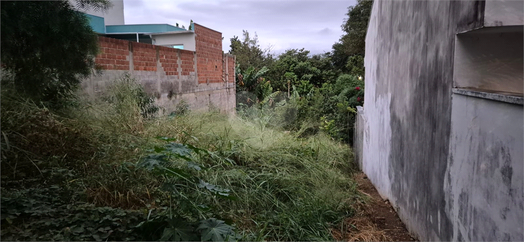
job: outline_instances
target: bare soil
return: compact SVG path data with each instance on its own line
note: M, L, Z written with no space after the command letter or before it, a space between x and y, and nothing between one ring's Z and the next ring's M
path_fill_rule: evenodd
M353 176L358 185L359 191L368 197L368 201L364 203L358 203L356 215L347 219L341 224L339 228L333 229L332 233L335 239L339 241L416 241L409 233L388 200L383 200L373 185L364 173L360 172Z

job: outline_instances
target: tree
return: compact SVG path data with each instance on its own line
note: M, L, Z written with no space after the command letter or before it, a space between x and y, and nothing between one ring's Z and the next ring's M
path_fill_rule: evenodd
M333 51L331 56L336 67L348 72L348 57L358 55L364 58L365 50L365 39L373 2L373 0L358 0L357 5L348 7L348 13L346 14L349 18L344 19L344 23L341 27L345 33L338 42L333 45ZM355 59L350 61L354 63ZM361 67L356 68L363 68L363 64Z
M355 76L364 76L364 60L363 56L359 55L353 55L348 58L346 66L348 70L348 73Z
M318 55L312 57L308 56L310 52L303 48L301 49L290 49L279 55L278 59L269 66L270 71L267 77L270 81L274 90L287 91L290 86L301 87L302 92L300 94L309 92L308 88L312 86L311 85L319 87L325 82L330 81L325 78L331 78L329 59Z
M344 50L348 56L355 55L359 55L364 56L365 50L365 39L373 2L372 0L358 0L357 6L349 6L347 15L348 17L345 22L342 26L343 31L347 34L342 37L341 41L344 47Z
M272 61L272 57L269 53L269 49L263 50L260 47L258 40L258 36L256 35L252 38L247 30L243 30L243 38L241 41L237 35L230 39L231 43L229 53L236 56L236 61L239 67L242 71L246 71L249 67L253 67L258 70L265 66Z
M2 53L1 60L3 69L12 74L13 78L12 83L18 92L27 95L37 101L55 103L68 96L78 87L83 77L90 75L94 66L94 58L98 50L97 34L91 29L87 18L84 14L79 12L66 0L59 1L39 1L35 2L23 1L1 1L1 45ZM77 4L79 8L105 9L110 6L107 0L79 0Z

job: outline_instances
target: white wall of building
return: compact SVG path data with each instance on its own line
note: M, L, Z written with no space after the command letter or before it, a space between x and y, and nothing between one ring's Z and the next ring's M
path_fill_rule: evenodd
M112 7L106 10L95 10L91 8L87 9L79 9L79 11L89 14L94 15L99 17L103 17L105 21L105 25L121 25L125 24L124 17L124 5L123 0L108 0L112 3ZM76 7L78 5L77 4L76 0L69 0L72 5Z
M196 49L195 34L194 32L184 32L182 33L164 34L156 35L152 35L153 43L154 45L165 46L179 45L183 45L183 49L186 50L195 51Z

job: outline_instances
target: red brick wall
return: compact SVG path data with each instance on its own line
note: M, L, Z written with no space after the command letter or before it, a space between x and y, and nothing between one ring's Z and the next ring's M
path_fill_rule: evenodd
M222 60L223 56L222 51L222 35L221 33L195 23L194 26L194 30L196 34L195 40L197 57L198 79L198 83L211 83L222 82L222 76L223 72L222 67Z
M133 62L134 70L141 71L157 71L157 54L155 46L150 44L132 42Z
M143 43L139 43L99 36L99 44L101 52L96 57L95 62L106 70L125 70L148 71L159 71L163 70L167 76L180 75L187 76L191 73L197 73L198 83L219 83L224 81L226 77L228 82L234 82L235 78L234 73L235 63L234 56L228 55L224 55L222 51L222 37L221 33L199 25L195 23L196 43L196 52L176 49ZM160 62L162 69L157 70L158 62ZM197 70L195 70L195 54L196 58ZM130 52L132 52L132 63L130 60ZM179 67L183 70L180 74L178 71Z
M178 75L178 53L175 49L171 48L163 47L164 48L159 48L159 60L164 71L166 75Z
M174 110L175 105L180 99L189 100L192 108L199 110L209 109L209 102L229 113L235 113L235 93L234 89L235 75L235 56L222 53L222 35L218 32L199 25L195 24L196 51L183 50L115 39L99 36L100 52L95 59L96 63L107 71L106 75L93 76L91 80L82 84L89 92L95 93L105 86L103 83L111 82L116 74L120 75L123 71L129 71L143 84L147 92L156 96L156 103L164 109L164 115ZM204 84L195 87L196 83ZM209 86L205 83L214 83ZM207 92L198 92L203 89Z
M129 62L128 58L129 54L129 43L128 41L109 38L99 36L99 42L100 52L95 59L95 63L102 67L103 69L108 70L129 70Z
M195 72L194 67L194 52L185 50L179 50L181 61L182 59L182 75L189 75L191 71L192 72ZM200 67L198 67L196 68L200 69Z

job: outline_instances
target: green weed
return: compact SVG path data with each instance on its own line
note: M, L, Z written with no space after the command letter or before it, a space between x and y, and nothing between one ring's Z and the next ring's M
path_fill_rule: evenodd
M26 100L2 94L2 239L17 240L221 240L332 240L329 229L354 212L352 206L359 198L354 182L350 179L352 168L352 153L349 147L337 142L322 132L303 137L298 132L284 132L281 127L266 125L272 121L260 119L250 119L240 116L228 116L214 112L203 114L188 113L171 117L145 118L132 82L125 81L116 84L108 95L116 94L114 99L81 99L80 104L67 112L55 113Z

